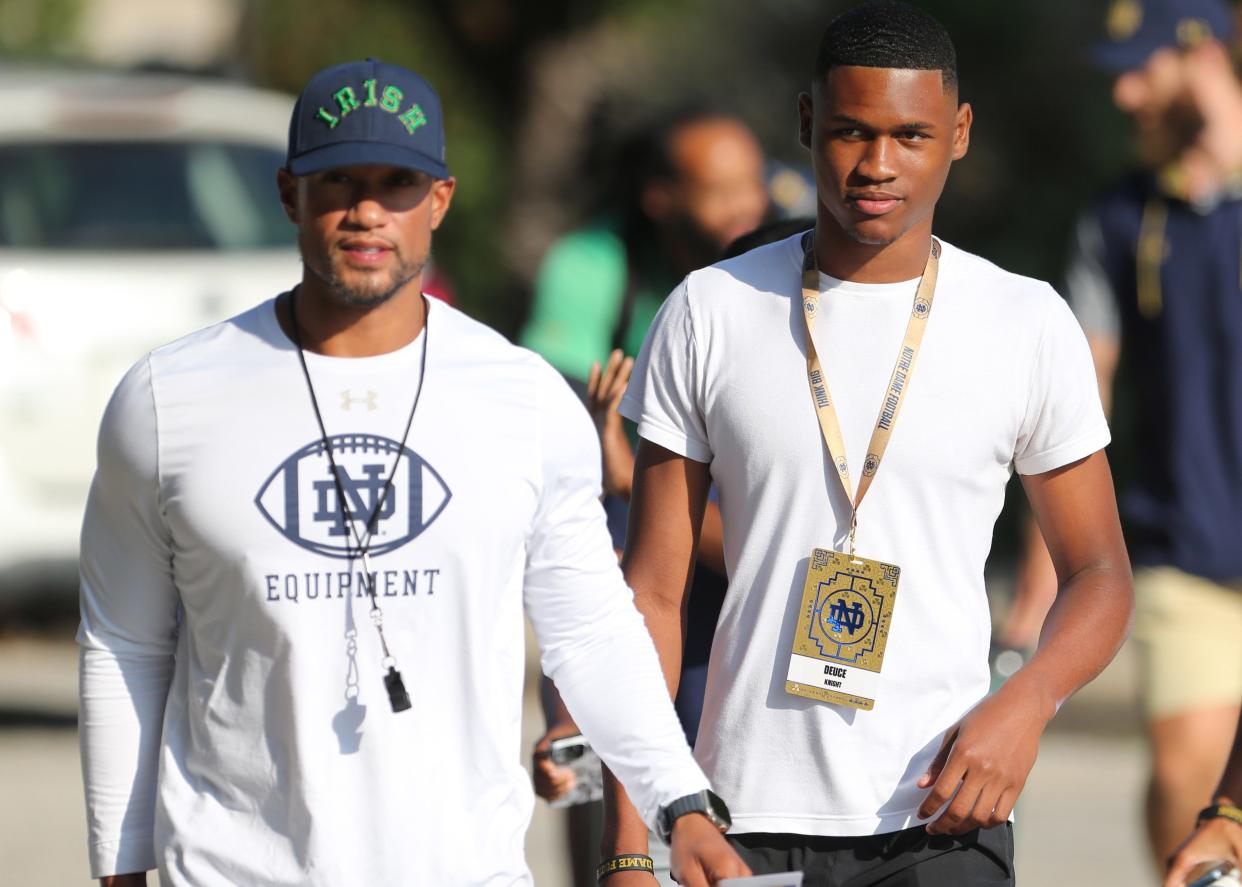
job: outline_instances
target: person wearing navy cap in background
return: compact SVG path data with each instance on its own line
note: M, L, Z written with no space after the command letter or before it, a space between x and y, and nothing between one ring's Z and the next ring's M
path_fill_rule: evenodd
M1109 403L1115 375L1129 380L1118 392L1118 439L1128 434L1134 450L1132 477L1122 478L1120 502L1135 570L1137 612L1134 636L1140 655L1143 701L1153 753L1146 812L1151 847L1160 866L1194 825L1197 812L1210 802L1230 746L1242 696L1242 372L1242 92L1226 47L1234 35L1232 11L1222 0L1119 0L1108 10L1108 39L1092 49L1092 60L1115 77L1113 100L1133 120L1143 167L1097 200L1079 220L1067 280L1068 297L1090 340L1104 400ZM1039 582L1040 564L1049 575L1051 567L1036 534L1020 594L1027 624L1009 626L1012 640L1037 632L1042 609L1032 602L1052 593L1051 579Z
M525 608L542 647L542 662L586 735L653 823L671 825L672 865L682 884L703 886L748 871L721 836L729 816L690 754L662 680L654 647L618 567L600 503L600 452L591 420L561 376L540 358L422 292L426 258L456 188L447 165L440 100L424 79L404 68L371 60L332 67L313 76L294 108L286 167L277 174L280 199L297 232L304 270L299 285L245 313L151 352L122 379L105 414L81 546L81 738L92 873L110 887L140 885L153 868L164 886L530 885L522 848L534 797L519 758ZM643 864L631 856L607 862L616 870Z

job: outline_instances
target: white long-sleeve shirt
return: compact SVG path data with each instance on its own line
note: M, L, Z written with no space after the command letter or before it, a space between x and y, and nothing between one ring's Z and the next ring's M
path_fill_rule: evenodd
M357 360L306 354L332 446L354 513L368 513L394 461L399 465L370 550L386 637L413 701L413 710L394 715L383 690L381 657L358 562L347 559L345 529L296 351L275 320L273 301L151 353L122 380L102 421L98 468L82 530L81 737L93 876L158 868L162 885L502 885L530 883L522 848L533 800L519 745L524 656L523 605L541 645L543 671L555 680L573 715L650 823L660 805L708 786L682 738L646 628L619 573L600 506L599 449L590 421L566 385L542 360L433 299L426 334L398 352ZM408 443L399 444L417 384L423 344L428 375Z

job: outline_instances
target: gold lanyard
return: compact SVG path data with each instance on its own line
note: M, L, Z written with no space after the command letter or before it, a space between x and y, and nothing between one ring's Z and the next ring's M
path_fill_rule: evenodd
M932 239L930 254L917 290L904 337L868 448L856 497L853 491L842 433L812 336L812 331L820 300L819 279L814 253L814 232L806 235L802 280L803 315L807 334L807 374L813 402L825 443L851 506L851 520L849 537L850 555L854 556L858 509L879 467L909 385L930 314L935 291L941 247L938 241Z

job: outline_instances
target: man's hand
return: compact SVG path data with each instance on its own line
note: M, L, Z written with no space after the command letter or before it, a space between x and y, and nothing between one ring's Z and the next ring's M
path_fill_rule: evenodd
M100 879L101 887L146 887L147 881L145 872L132 873L110 876L106 876Z
M927 834L963 834L977 828L988 828L1006 822L1034 764L1042 732L1055 712L1055 704L1022 687L1020 679L1016 677L995 694L982 702L947 732L938 754L917 785L932 789L918 810L919 818L929 818L952 797L952 801L940 816L926 825Z
M573 769L554 764L550 756L550 747L553 740L580 733L577 727L573 722L564 724L554 724L535 744L532 755L532 771L535 794L547 801L554 801L566 795L575 787L575 777Z
M1180 847L1169 860L1169 869L1162 887L1183 887L1192 870L1200 864L1226 860L1242 869L1242 825L1225 818L1213 818L1203 822Z
M671 874L681 887L709 887L721 879L750 876L751 871L728 843L718 829L709 819L699 814L691 813L674 820L671 838Z
M625 433L621 417L617 410L628 384L633 366L633 358L626 357L619 349L613 351L602 371L599 362L593 364L587 381L588 409L594 420L600 438L603 460L603 487L606 492L628 501L631 495L634 460L633 450Z

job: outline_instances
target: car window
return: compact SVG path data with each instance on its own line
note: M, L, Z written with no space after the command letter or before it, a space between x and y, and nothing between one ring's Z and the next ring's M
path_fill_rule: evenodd
M0 146L0 246L35 249L157 250L232 250L292 246L296 232L284 215L276 195L275 170L284 162L281 151L254 145L201 142L132 141L124 142L12 143Z

